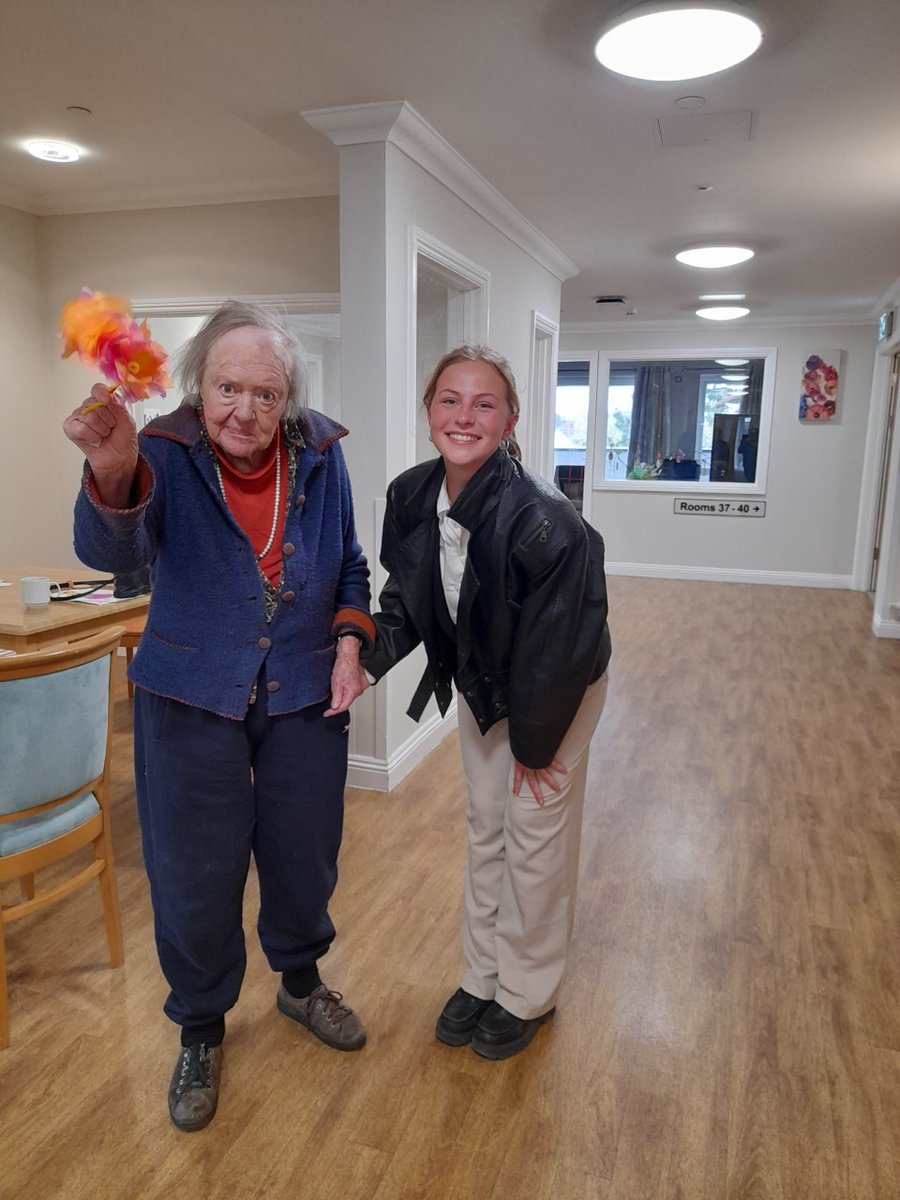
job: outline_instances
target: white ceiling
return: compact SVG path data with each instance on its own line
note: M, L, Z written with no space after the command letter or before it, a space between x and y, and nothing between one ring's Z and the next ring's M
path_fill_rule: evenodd
M591 51L605 13L621 6L613 0L106 0L2 0L0 7L0 202L41 215L331 194L337 192L337 150L298 115L305 109L404 98L581 270L563 289L563 321L627 320L623 307L595 306L597 294L624 294L640 320L691 319L700 291L746 291L754 320L865 318L900 274L900 32L896 0L757 0L767 37L755 57L723 74L678 84L628 81L597 65ZM676 128L687 114L675 101L687 95L706 99L698 114L715 129L742 131L752 113L750 139L675 147L662 144L659 130ZM758 250L752 262L721 272L703 272L674 263L677 248L709 239L746 242ZM23 154L20 143L35 136L73 139L89 153L71 165L45 164ZM87 106L93 115L66 111L69 105Z

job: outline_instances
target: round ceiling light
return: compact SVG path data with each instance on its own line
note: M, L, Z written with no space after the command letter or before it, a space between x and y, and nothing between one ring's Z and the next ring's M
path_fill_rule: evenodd
M763 31L756 22L727 6L703 7L703 1L681 3L676 2L643 4L631 10L606 30L595 45L594 54L602 65L619 74L650 81L671 81L697 78L725 70L746 59L757 50L762 41Z
M715 359L715 362L720 365L727 367L734 367L747 365L749 363L749 359L745 358L726 358L722 359Z
M78 147L68 142L49 140L34 140L28 142L26 147L29 154L41 160L60 163L77 161L81 156L81 152Z
M749 376L745 373L740 374L736 373L724 372L721 376L722 379L731 382L744 382L749 380Z
M699 294L698 299L705 302L717 302L742 301L746 299L746 293L717 293L713 294Z
M696 315L709 320L722 321L733 320L745 316L750 312L749 308L741 306L713 306L711 307L706 307L696 310Z
M682 250L675 255L677 261L685 265L707 269L722 268L739 264L748 260L754 256L754 251L746 247L718 245L710 245Z

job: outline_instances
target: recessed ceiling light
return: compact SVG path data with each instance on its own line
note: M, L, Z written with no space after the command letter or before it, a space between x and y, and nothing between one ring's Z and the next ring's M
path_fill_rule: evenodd
M722 321L726 321L736 319L745 316L750 312L749 308L740 306L715 306L711 307L706 307L696 310L696 315L709 320Z
M642 80L669 81L698 78L724 70L746 59L759 47L763 35L761 27L749 17L723 7L704 7L679 0L662 5L658 3L642 4L631 10L605 30L595 46L595 55L600 63L614 72Z
M77 146L67 142L52 140L34 140L28 142L26 148L29 154L44 161L63 163L77 161L81 156L81 152Z
M716 301L720 302L731 301L741 301L747 298L745 293L721 293L717 294L701 294L697 297L701 301L706 301L711 302Z
M754 256L754 251L746 247L718 245L711 245L686 249L676 254L676 259L683 264L707 269L731 266L746 261Z
M715 359L715 362L720 365L728 367L742 366L749 364L749 359L745 358L725 358L723 359Z
M748 374L727 373L722 373L721 379L733 382L746 382L749 378Z

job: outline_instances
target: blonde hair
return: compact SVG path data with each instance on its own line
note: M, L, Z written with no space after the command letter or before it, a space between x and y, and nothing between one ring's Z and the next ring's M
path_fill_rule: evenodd
M487 345L463 344L449 351L439 360L430 377L423 394L423 404L426 410L430 409L441 374L449 367L462 362L485 362L496 370L504 383L506 391L506 401L511 415L519 416L520 407L514 374L508 360ZM514 430L510 430L502 444L512 458L521 461L521 451L516 439Z

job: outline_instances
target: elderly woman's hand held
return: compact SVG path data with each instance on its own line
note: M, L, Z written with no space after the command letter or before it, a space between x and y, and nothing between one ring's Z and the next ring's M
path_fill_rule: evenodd
M347 711L352 703L370 686L364 670L359 661L360 641L354 636L346 636L339 639L337 652L331 680L331 706L323 715L327 717Z
M124 403L112 396L106 385L98 384L93 387L90 397L66 418L63 427L66 437L81 450L89 462L101 499L112 507L126 507L136 469L138 454L136 426Z

